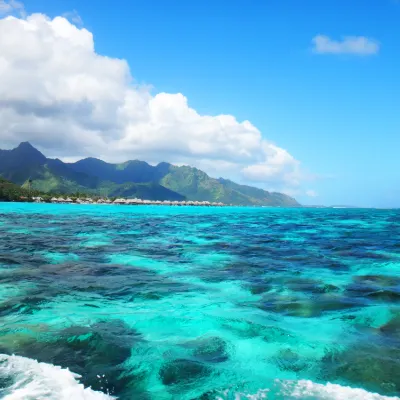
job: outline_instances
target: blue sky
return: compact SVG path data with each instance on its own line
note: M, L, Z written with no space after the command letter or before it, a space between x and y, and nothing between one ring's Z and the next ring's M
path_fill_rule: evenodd
M248 120L260 130L264 136L286 150L300 162L308 177L301 187L305 189L296 196L301 202L311 204L350 204L366 206L400 206L400 171L398 157L400 146L400 22L400 3L394 0L281 0L237 1L193 0L189 1L145 0L96 1L26 0L24 4L28 13L39 12L52 17L76 10L83 22L83 26L94 34L96 52L111 57L126 59L137 83L153 85L153 92L184 93L191 107L206 115L232 114L240 121ZM346 36L366 37L379 46L373 54L332 53L320 54L313 52L313 37L326 34L331 40L340 41ZM315 198L304 195L308 188L319 195Z

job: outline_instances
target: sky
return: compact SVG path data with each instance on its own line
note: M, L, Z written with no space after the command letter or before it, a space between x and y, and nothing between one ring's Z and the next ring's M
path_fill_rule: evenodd
M26 0L22 3L15 0L0 0L0 148L10 148L27 139L49 156L70 160L94 156L113 162L136 158L155 163L162 161L196 166L216 177L223 176L239 182L290 194L303 204L346 205L385 207L400 207L400 1L394 0L208 0L122 0L115 2L100 0Z

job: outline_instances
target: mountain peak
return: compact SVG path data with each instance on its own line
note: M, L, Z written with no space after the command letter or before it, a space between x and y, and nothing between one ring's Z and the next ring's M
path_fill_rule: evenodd
M21 142L14 150L15 151L21 152L22 151L25 153L39 153L44 157L40 151L35 148L30 142L26 141L25 142Z
M47 158L29 142L25 141L27 142L21 142L17 147L12 150L12 153L24 158L23 162L24 161L33 161L44 162Z
M30 142L26 141L25 142L21 142L17 147L17 149L34 149L36 150L31 144Z
M169 167L173 165L167 162L161 162L156 166L161 168L168 167Z

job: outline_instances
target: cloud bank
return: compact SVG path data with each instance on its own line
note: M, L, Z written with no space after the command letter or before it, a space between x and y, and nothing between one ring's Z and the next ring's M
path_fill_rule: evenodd
M260 131L248 121L237 121L233 115L201 115L189 106L187 98L183 94L160 93L153 95L148 87L136 85L126 61L107 57L96 53L92 33L83 28L79 28L64 17L49 18L41 14L34 14L25 18L7 17L0 20L0 140L4 146L10 147L21 141L29 140L50 155L62 158L76 158L88 156L98 156L110 161L120 161L137 158L153 162L168 161L173 163L194 165L216 175L257 182L262 186L279 189L297 186L301 179L300 163L285 150L263 138Z
M330 37L323 35L317 35L312 39L313 45L313 52L320 54L339 54L366 55L373 55L378 53L380 49L380 45L379 42L373 39L362 36L348 36L339 41L331 39Z

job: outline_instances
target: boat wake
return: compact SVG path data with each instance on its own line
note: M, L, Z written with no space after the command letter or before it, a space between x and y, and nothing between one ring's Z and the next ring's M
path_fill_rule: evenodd
M41 363L35 360L18 356L0 355L0 399L9 400L111 400L116 398L84 387L78 380L80 376L68 370L51 364ZM368 392L362 389L347 387L329 383L325 385L312 382L308 380L290 381L276 380L273 388L260 390L253 394L228 390L216 394L216 400L344 400L400 400L400 397L390 397Z
M400 400L398 397L393 397L383 396L375 393L371 393L362 389L346 387L341 385L328 383L327 385L318 384L308 380L292 381L283 381L277 380L273 388L260 390L254 394L226 391L217 396L217 400L260 400L264 399L269 400Z
M0 355L0 397L4 400L69 400L110 400L115 398L100 392L97 392L85 387L76 380L81 377L66 369L49 364L39 362L35 360L18 356Z

